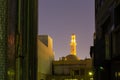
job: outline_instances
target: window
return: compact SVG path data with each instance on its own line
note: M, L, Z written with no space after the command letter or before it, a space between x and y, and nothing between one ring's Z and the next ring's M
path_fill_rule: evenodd
M115 27L117 27L120 23L120 4L115 8L114 13L114 17L115 15L114 19Z
M74 70L74 75L79 75L79 70Z
M85 75L85 69L80 69L80 75Z
M115 56L116 56L120 55L120 44L119 46L120 42L120 28L119 30L115 32L114 37L114 45L113 43L114 47L113 46L114 50L113 48L114 52Z
M120 78L120 72L115 72L115 74L116 80L119 80Z
M98 1L99 7L103 6L104 2L104 0L100 0Z
M102 32L102 36L104 36L109 30L109 26L111 22L111 17L109 16L101 26Z
M79 80L77 79L63 79L66 80Z

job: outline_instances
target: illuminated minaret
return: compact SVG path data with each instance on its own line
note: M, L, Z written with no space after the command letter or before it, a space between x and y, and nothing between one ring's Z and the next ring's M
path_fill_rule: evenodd
M71 55L75 55L76 57L76 44L77 46L76 40L76 36L77 35L73 34L71 36L70 49L71 47L70 51L71 49Z

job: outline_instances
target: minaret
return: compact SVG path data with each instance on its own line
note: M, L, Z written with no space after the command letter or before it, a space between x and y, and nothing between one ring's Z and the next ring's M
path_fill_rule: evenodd
M73 34L71 36L70 49L71 47L70 51L71 49L71 53L69 54L74 55L76 56L76 44L77 46L76 40L76 36L77 35Z

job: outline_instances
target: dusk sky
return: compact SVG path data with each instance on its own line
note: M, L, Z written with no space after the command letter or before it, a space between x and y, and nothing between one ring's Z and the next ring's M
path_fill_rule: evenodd
M66 56L70 54L70 43L71 35L72 33L76 34L77 48L77 55L80 59L89 58L90 46L94 45L93 44L93 36L95 24L94 17L94 0L38 0L39 2L39 23L38 34L42 35L45 34L51 36L51 37L53 40L53 48L55 52L55 59L57 59L58 61L59 57L61 57Z

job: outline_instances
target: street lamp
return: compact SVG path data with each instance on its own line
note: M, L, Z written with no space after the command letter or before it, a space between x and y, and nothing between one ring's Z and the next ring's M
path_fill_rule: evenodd
M91 72L88 72L88 75L91 76L93 75L93 72L89 71Z

